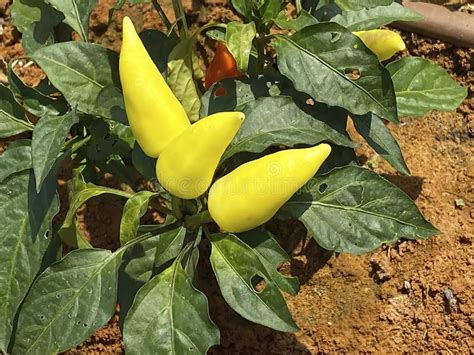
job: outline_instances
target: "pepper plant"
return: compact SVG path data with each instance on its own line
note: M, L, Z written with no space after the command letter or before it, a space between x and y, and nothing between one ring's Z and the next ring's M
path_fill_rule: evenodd
M365 253L402 239L423 239L438 233L404 192L374 172L360 165L346 127L349 119L368 145L402 175L411 174L401 151L384 122L398 124L401 116L420 116L432 110L452 111L464 100L467 91L454 82L443 69L425 59L411 56L380 62L404 47L395 34L371 31L396 21L419 21L419 15L390 0L298 0L291 4L283 0L231 0L231 4L243 21L208 24L191 33L180 1L172 1L177 21L168 20L158 0L151 1L168 30L144 30L139 36L156 67L167 80L157 87L152 75L132 90L124 82L124 75L132 78L147 54L136 57L136 66L119 73L119 54L90 41L88 19L98 0L81 1L37 0L13 0L10 17L21 35L26 59L35 62L47 75L36 87L27 86L18 74L18 60L6 64L9 85L0 85L0 138L15 137L0 158L0 249L3 255L0 270L0 352L18 354L63 352L85 340L112 317L118 303L126 353L204 353L219 341L219 330L210 318L207 298L199 289L197 278L200 245L210 243L210 261L224 299L241 317L280 331L293 332L297 329L281 293L297 294L299 280L279 274L278 267L290 258L278 241L286 236L271 233L265 226L267 219L300 220L319 246L334 252ZM130 127L134 113L127 102L150 108L168 89L174 98L144 117L136 116L156 142L165 146L164 121L184 116L183 131L196 130L204 117L227 112L236 128L212 167L209 157L217 152L209 148L202 161L186 159L195 145L211 147L221 136L201 134L189 141L176 134L183 147L163 157L164 187L154 167L164 153L152 154ZM267 195L257 201L243 188L227 199L221 189L208 205L208 191L188 199L173 195L175 177L191 165L211 172L211 191L238 174L265 157L283 149L286 154L280 165L256 169L253 188ZM117 250L96 249L77 224L77 209L91 198L106 194L117 195L125 200ZM300 162L288 177L308 181L296 194L292 190L285 195L280 209L266 213L286 187L279 183L280 168L293 158L291 151L320 144L323 164L315 176L300 177L310 170ZM205 90L197 49L199 35L225 44L236 63L212 63L211 68L228 68L228 72L208 73ZM64 218L55 218L60 207L56 184L57 174L66 162L73 167L68 186L68 210ZM121 190L99 185L103 174L110 173L129 187ZM166 217L164 224L143 224L143 215L154 210ZM234 211L260 216L244 228ZM119 20L116 12L126 1L118 0L109 15L113 22ZM146 1L130 0L131 6Z

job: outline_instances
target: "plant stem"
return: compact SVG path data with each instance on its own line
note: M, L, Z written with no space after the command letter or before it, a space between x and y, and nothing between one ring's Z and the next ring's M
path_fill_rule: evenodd
M208 210L206 210L192 216L186 216L185 219L185 223L186 227L196 227L202 224L213 222L213 220Z
M177 38L177 36L175 32L173 30L173 25L169 20L162 8L160 4L159 4L157 0L152 0L152 3L159 15L161 19L165 25L170 35L171 35L176 38Z
M181 0L173 0L172 2L177 24L178 24L179 31L181 39L186 39L188 35L188 27L187 23L183 6Z
M83 139L77 142L74 142L70 148L72 153L74 153L89 142L90 141L92 136L90 135L88 136L87 136Z
M299 15L302 9L302 7L301 0L297 0L295 1L296 3L296 9L297 15Z

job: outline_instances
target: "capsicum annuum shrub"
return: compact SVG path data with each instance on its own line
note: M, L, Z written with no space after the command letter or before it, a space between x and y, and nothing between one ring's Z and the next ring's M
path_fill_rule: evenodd
M47 76L36 88L25 85L15 71L15 63L7 63L8 85L0 87L0 138L23 134L0 156L0 234L2 257L0 272L0 352L17 354L62 352L83 341L112 317L118 302L126 353L204 353L219 340L219 330L209 317L208 300L195 283L201 241L211 246L210 262L225 301L244 318L280 331L292 332L298 330L280 291L293 295L298 292L298 280L278 273L279 265L290 258L266 226L267 221L298 219L320 246L331 251L361 254L400 239L425 239L437 233L406 194L374 172L359 165L354 150L356 146L346 131L348 119L375 152L402 174L410 174L401 151L384 122L399 123L399 117L422 115L432 110L453 111L466 96L466 89L457 85L443 69L423 58L407 56L394 60L389 59L405 46L398 34L379 28L395 21L417 21L421 16L392 1L324 1L295 1L296 14L289 15L284 0L231 0L242 22L209 23L191 34L179 0L173 1L177 23L166 18L158 0L152 2L168 31L147 30L137 35L132 20L124 19L122 52L118 53L89 41L88 18L97 1L72 2L51 0L13 0L10 17L21 34L27 58L40 66ZM76 225L76 210L90 198L107 193L125 199L117 251L94 248ZM74 168L69 184L69 209L63 221L53 220L60 208L56 185L57 173L66 159ZM205 36L220 48L206 75L198 65L197 37ZM98 175L108 172L131 187L125 191L99 185ZM147 209L166 215L165 224L141 224ZM255 283L263 280L265 288L256 290ZM152 188L144 189L143 178L151 183ZM126 3L119 0L111 13ZM27 119L36 116L36 124Z

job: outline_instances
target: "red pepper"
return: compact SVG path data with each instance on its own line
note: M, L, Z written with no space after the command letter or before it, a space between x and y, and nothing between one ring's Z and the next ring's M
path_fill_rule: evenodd
M222 80L228 78L232 78L237 77L241 75L240 71L237 69L237 65L235 60L231 53L228 49L224 42L218 42L215 55L208 68L206 73L204 86L206 90L210 88L214 83ZM225 89L222 87L217 89L215 95L217 96L221 96L225 95Z

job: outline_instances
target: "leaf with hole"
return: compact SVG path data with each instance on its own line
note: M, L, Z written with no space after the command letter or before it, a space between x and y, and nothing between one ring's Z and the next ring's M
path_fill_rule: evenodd
M373 112L384 118L394 122L398 121L394 88L388 71L382 66L377 58L358 38L345 28L335 23L321 23L304 28L290 37L278 35L274 43L278 58L278 67L282 74L288 77L293 83L296 89L312 96L316 101L325 103L331 106L340 106L355 114L363 115L369 112Z
M288 262L290 258L286 252L278 243L274 238L272 234L264 230L256 229L251 231L237 235L237 237L251 247L257 255L271 277L273 282L282 290L287 293L292 295L296 295L299 289L299 282L297 277L285 277L277 270L284 262Z
M316 242L324 248L328 250L358 254L371 251L385 243L393 243L401 238L414 239L423 239L434 235L439 231L425 220L413 201L400 189L370 170L358 167L346 167L335 169L327 174L313 178L304 188L285 204L279 212L279 218L296 218L302 221Z
M260 260L258 254L250 247L231 234L215 234L210 236L212 248L211 255L211 264L218 281L219 287L226 302L241 316L251 321L280 331L293 332L298 329L291 316L284 299L278 287ZM264 280L264 288L257 290L252 281Z

